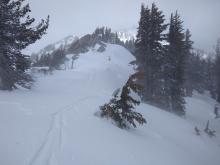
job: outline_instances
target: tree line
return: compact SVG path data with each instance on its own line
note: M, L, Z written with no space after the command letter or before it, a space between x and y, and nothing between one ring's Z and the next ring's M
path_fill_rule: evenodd
M137 60L132 63L137 65L137 72L131 76L126 84L122 89L120 97L119 96L119 91L113 94L113 98L109 102L100 107L101 113L101 117L105 117L113 119L118 127L123 128L136 127L136 123L142 124L146 123L146 119L141 114L134 111L134 106L139 104L140 102L130 96L130 90L140 95L142 100L147 103L161 108L181 116L185 116L185 97L192 97L194 89L195 90L203 94L205 90L209 91L213 98L220 102L220 40L217 42L215 59L208 58L204 58L202 51L200 51L193 49L193 43L189 29L184 30L183 22L178 12L172 13L170 17L169 23L166 23L165 17L162 11L153 3L151 7L146 6L142 4L141 8L139 25L137 35L134 44L134 54Z
M137 70L144 72L144 79L140 80L140 83L144 86L144 90L140 94L143 101L173 112L181 116L185 114L185 96L192 96L193 90L196 90L202 93L206 90L210 91L213 97L218 101L220 96L219 90L220 86L220 73L219 62L220 42L218 41L216 52L216 57L214 60L202 57L202 53L193 49L193 43L189 29L184 30L183 22L178 12L172 13L168 25L166 22L163 12L153 3L151 7L145 6L142 3L137 38L135 42L135 49L136 63L138 67Z

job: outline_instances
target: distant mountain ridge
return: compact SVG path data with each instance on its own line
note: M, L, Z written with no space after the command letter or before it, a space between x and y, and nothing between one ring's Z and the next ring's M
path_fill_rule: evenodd
M32 54L32 58L35 59L36 57L37 55L39 59L42 55L44 55L49 54L53 52L61 47L63 47L68 48L70 45L71 44L79 39L77 36L74 36L70 35L66 37L61 40L58 41L54 43L48 45L39 51L39 52Z
M130 29L125 29L116 31L118 34L119 39L124 42L132 40L135 40L136 39L137 29L136 28L132 28Z
M93 48L96 44L101 45L98 51L105 51L105 43L108 43L120 45L126 48L131 52L133 52L134 48L134 41L135 37L134 33L133 33L126 31L112 32L111 28L104 27L100 27L102 28L98 28L91 34L87 34L80 38L76 36L72 36L72 35L68 36L63 39L52 44L47 45L45 48L41 49L38 53L32 54L32 61L35 63L43 57L53 55L57 50L62 49L65 55L70 54L76 54L85 53L89 51L89 49Z

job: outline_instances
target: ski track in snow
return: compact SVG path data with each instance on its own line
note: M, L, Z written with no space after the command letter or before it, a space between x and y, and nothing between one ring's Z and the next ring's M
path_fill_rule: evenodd
M52 120L51 118L50 126L44 139L39 148L35 153L29 164L30 165L35 165L39 164L38 159L40 160L41 156L45 155L49 155L48 156L46 159L47 161L46 165L54 165L54 162L60 162L58 161L53 161L53 159L57 158L54 152L58 151L58 155L57 156L62 152L63 142L65 132L64 129L64 123L66 123L65 118L65 114L66 112L74 110L76 113L78 110L76 107L76 105L81 103L87 100L91 99L95 99L98 97L102 97L100 96L87 96L89 97L84 97L75 101L75 102L63 107L58 109L55 113L51 114ZM47 151L48 147L50 148L49 151Z
M59 157L60 153L62 152L63 142L65 132L64 129L64 123L66 123L65 118L65 114L69 111L73 111L78 112L78 106L81 107L83 102L87 100L95 99L104 97L103 96L103 94L107 94L107 93L103 91L101 95L93 95L85 97L78 99L70 104L60 108L58 108L58 110L51 114L51 120L49 129L44 139L39 148L35 153L29 164L30 165L36 165L44 163L45 162L38 162L38 160L42 161L41 157L45 155L48 155L46 159L47 161L46 165L54 165L55 162L60 162L57 160L53 160L58 157ZM87 78L86 86L90 87L92 83L93 84L96 74L92 72L87 73L88 80ZM56 156L54 152L59 152ZM48 147L50 148L48 152Z

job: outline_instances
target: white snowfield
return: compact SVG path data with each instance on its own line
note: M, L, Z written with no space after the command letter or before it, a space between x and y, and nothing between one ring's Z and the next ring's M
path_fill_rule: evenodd
M148 123L135 129L127 130L119 129L108 120L99 118L93 114L99 110L99 106L109 101L114 90L122 86L127 80L129 75L134 72L132 66L128 64L135 59L126 49L119 46L108 44L105 52L101 53L94 50L80 56L74 63L74 69L69 69L60 71L56 71L53 75L39 75L33 89L29 90L20 89L12 92L4 92L0 91L0 165L219 165L220 161L220 120L214 119L213 113L213 109L215 102L206 95L195 94L194 98L187 98L187 114L185 119L151 106L143 104L136 109L146 117ZM210 138L203 131L207 120L210 120L210 128L217 130L216 137ZM196 125L201 131L201 136L196 135L194 129ZM72 65L70 61L65 65ZM71 59L71 54L67 56Z

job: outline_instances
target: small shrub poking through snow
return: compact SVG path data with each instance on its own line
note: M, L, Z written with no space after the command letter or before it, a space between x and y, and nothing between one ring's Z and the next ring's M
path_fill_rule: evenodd
M110 101L110 102L100 107L101 113L101 117L104 117L113 119L116 124L119 128L128 128L132 125L135 129L136 127L136 123L138 123L141 125L145 123L146 123L146 121L144 117L140 113L133 111L134 107L135 106L140 104L140 102L136 100L129 95L131 91L131 90L136 93L140 91L142 88L139 84L135 83L137 78L142 76L142 75L139 71L131 76L130 77L125 85L122 90L120 97L119 96L120 89L115 92L114 91L113 97Z
M197 126L194 128L194 129L196 133L197 136L201 135L200 131Z
M216 131L215 130L211 130L209 127L209 120L208 120L206 125L206 129L205 127L204 132L208 135L210 136L208 137L212 137L210 138L217 136L215 135Z

